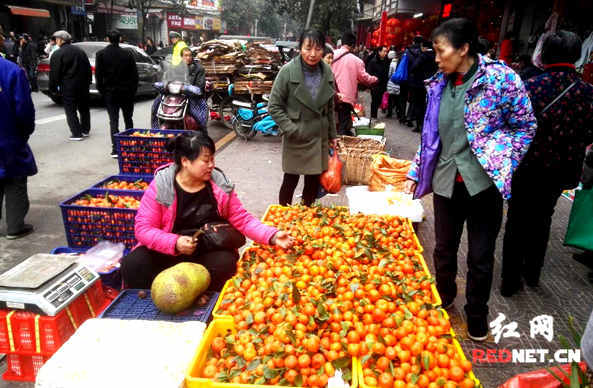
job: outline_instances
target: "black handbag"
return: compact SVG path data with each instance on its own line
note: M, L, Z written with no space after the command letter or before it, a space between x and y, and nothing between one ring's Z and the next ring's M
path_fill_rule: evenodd
M206 223L205 225L193 234L194 241L197 241L198 248L200 252L208 252L220 250L236 250L245 244L246 240L243 234L231 225L232 224L221 222Z

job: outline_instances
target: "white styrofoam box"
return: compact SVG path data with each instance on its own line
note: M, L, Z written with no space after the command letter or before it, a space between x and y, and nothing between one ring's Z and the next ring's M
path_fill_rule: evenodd
M88 319L74 334L41 368L36 379L36 388L106 388L129 387L180 388L184 386L185 375L201 340L206 326L203 322L175 322L109 319Z
M424 211L421 201L412 199L412 195L390 191L376 192L372 192L368 190L368 186L354 186L345 188L351 213L357 213L383 215L390 215L408 218L413 222L421 222L424 217Z
M353 127L357 127L361 126L368 127L370 123L370 118L362 117L360 118L358 118L353 121Z

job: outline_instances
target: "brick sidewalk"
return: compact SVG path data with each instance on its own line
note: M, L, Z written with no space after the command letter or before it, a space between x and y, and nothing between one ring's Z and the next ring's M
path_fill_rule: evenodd
M591 311L591 302L593 298L593 289L587 278L587 268L571 259L573 251L562 244L571 204L567 199L559 198L552 226L549 246L540 286L536 289L527 288L512 298L502 298L499 293L503 228L500 233L497 245L494 279L490 302L490 322L503 312L507 318L504 324L514 321L518 323L519 338L501 339L497 345L492 336L484 343L475 343L467 338L465 316L463 312L467 266L464 259L467 254L467 241L465 232L460 246L458 283L459 295L450 313L452 322L466 355L471 358L473 349L548 349L551 356L560 346L557 340L559 335L570 338L567 326L567 316L572 315L583 327ZM237 193L249 211L260 218L269 204L277 203L279 188L282 180L280 138L258 136L247 142L237 139L217 156L217 166L223 169L236 185ZM411 132L411 128L400 126L396 120L386 119L387 151L394 157L408 159L413 157L419 142L419 134ZM475 373L486 388L498 386L516 374L540 368L550 363L510 364L475 364ZM426 218L416 229L425 250L426 261L433 272L432 255L434 247L434 225L432 195L423 199ZM554 316L554 341L548 342L543 336L530 337L530 320L541 314ZM323 198L322 204L348 205L343 191L337 196ZM302 186L298 186L296 193L300 193Z

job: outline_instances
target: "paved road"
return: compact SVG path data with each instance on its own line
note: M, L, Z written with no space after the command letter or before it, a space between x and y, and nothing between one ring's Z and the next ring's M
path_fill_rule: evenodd
M91 106L91 136L82 142L68 142L69 132L64 113L63 107L55 104L46 96L40 93L33 93L33 99L36 111L36 129L29 142L37 162L39 173L28 180L28 188L31 205L26 221L34 225L35 233L25 238L14 241L9 241L1 237L7 232L4 219L0 220L0 274L33 254L43 252L48 252L54 247L67 245L59 206L60 202L87 188L108 176L118 173L118 161L110 157L111 145L107 112L99 102ZM143 98L136 101L133 119L136 128L149 128L152 99ZM215 122L210 122L208 130L215 142L230 131ZM0 387L32 387L32 384L17 383L0 380ZM0 366L0 374L6 367L4 360ZM124 119L120 117L120 129Z

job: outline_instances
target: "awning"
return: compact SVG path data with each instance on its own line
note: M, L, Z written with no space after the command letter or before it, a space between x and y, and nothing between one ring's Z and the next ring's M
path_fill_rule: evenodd
M44 9L30 8L18 6L8 6L8 7L13 15L17 15L35 17L50 18L50 14L49 11Z

